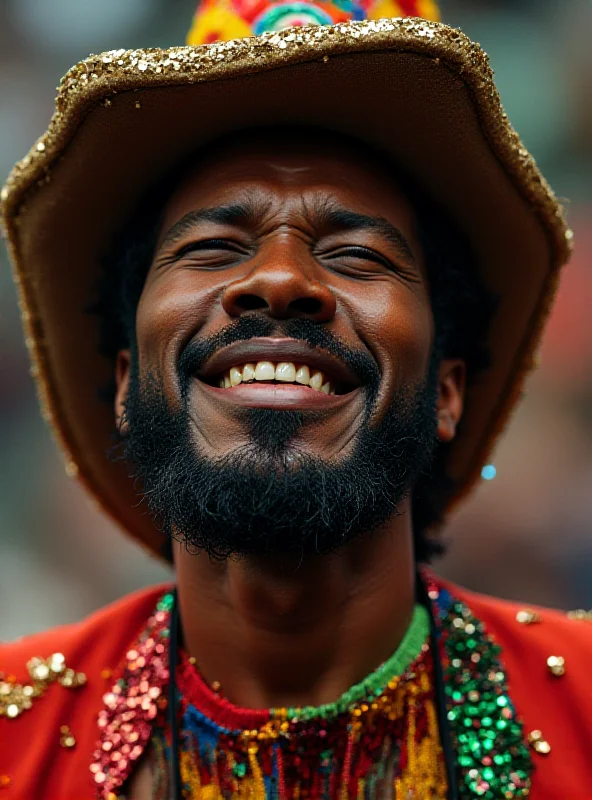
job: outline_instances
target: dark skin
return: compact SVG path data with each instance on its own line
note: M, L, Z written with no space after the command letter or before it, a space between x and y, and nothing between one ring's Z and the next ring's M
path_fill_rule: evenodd
M173 407L181 402L176 366L182 347L195 335L211 335L255 308L277 321L305 315L337 334L350 347L369 351L381 372L380 390L370 425L382 419L397 388L420 384L426 376L435 332L427 280L413 209L382 163L332 136L312 132L305 137L262 133L245 142L244 136L213 151L188 172L167 203L156 250L138 308L136 327L141 376L152 370L161 374L168 401ZM384 661L396 649L409 624L415 597L412 521L408 498L378 534L355 542L333 554L291 563L289 559L252 558L216 563L175 543L174 553L184 642L208 682L219 681L226 696L238 705L256 708L319 704L332 701ZM211 458L221 457L247 441L250 432L236 409L241 405L315 410L315 416L297 433L298 448L329 461L347 457L364 417L362 389L351 384L340 394L330 397L305 387L265 385L222 390L195 379L189 397L195 443ZM449 359L439 364L438 438L446 443L453 438L462 412L465 374L462 361ZM122 419L129 377L130 353L124 350L118 355L116 417ZM225 214L225 220L198 219L193 212L239 204L242 214ZM266 342L257 340L257 361L265 358ZM266 345L281 348L290 344L277 340ZM139 784L135 796L144 796Z

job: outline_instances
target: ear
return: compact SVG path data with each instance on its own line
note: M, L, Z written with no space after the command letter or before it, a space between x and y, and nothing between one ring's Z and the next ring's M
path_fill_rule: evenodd
M128 425L125 418L125 405L127 398L129 386L130 375L131 353L129 349L123 349L118 352L116 362L115 372L116 386L116 390L114 406L116 426L119 432L122 436L126 436Z
M460 359L443 359L439 367L438 400L437 405L438 437L441 442L449 442L454 439L457 427L463 412L466 380L466 366L464 361Z

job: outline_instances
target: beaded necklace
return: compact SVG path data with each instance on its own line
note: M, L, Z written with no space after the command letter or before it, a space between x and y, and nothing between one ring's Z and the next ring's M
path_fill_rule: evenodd
M445 800L447 788L434 702L433 679L433 654L423 638L416 658L407 666L393 658L337 702L324 707L255 712L234 707L205 684L187 657L181 654L175 682L179 696L181 743L179 750L184 797L220 800L227 797L250 798L390 798ZM499 659L500 651L468 608L426 574L427 588L438 630L439 659L443 669L447 715L455 751L460 800L511 800L528 797L532 762L507 689L505 673ZM165 769L171 746L165 718L172 594L164 595L137 644L129 651L121 676L105 699L105 708L99 713L100 738L91 767L99 798L114 800L149 743L157 774L163 777L157 790L166 798Z
M209 688L188 658L182 654L178 676L181 739L180 760L183 798L207 797L213 800L233 798L284 800L291 797L324 799L393 797L393 786L397 797L442 798L446 786L445 767L439 741L431 677L432 665L427 644L430 617L422 606L417 606L408 633L393 656L363 681L346 692L335 702L318 707L288 708L256 711L237 708ZM170 728L159 724L153 733L153 774L160 777L156 800L170 797L166 777L172 744Z

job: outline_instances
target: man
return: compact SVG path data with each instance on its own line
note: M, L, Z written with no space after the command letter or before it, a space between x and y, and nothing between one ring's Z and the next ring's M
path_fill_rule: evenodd
M416 18L344 24L341 19L434 11L430 4L394 10L296 4L253 9L205 4L193 27L199 41L317 21L337 26L294 28L239 41L164 51L112 52L77 65L63 81L50 131L12 174L4 194L4 213L44 406L66 451L68 466L129 533L175 564L175 585L133 595L79 623L0 648L1 779L6 798L421 798L591 798L588 668L592 642L587 624L552 611L524 609L446 585L421 566L440 550L437 530L451 506L474 482L514 403L531 362L569 240L560 208L502 113L484 57L460 32Z

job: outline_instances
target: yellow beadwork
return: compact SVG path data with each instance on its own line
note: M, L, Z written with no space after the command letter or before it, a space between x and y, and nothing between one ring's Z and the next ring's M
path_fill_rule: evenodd
M31 708L33 699L41 697L45 692L50 684L56 681L66 688L76 688L86 684L86 677L84 673L78 672L66 666L65 657L60 653L54 653L47 659L34 657L26 664L31 680L28 684L18 684L12 675L0 682L0 716L5 716L10 719L18 717L22 713Z
M199 772L195 763L188 751L180 751L180 772L182 783L191 788L191 795L197 797L201 796L201 782Z
M422 704L426 711L428 722L428 732L418 745L416 741L416 723L417 705L416 694L427 692L430 687L429 676L423 671L420 676L419 687L414 686L408 709L409 719L407 738L407 766L403 774L394 781L394 795L396 800L439 800L446 796L447 784L445 765L440 743L436 711L433 699L423 699Z
M202 800L223 800L223 797L217 785L215 784L211 784L202 787L199 796Z
M249 762L253 786L253 790L249 793L249 797L253 798L253 800L265 800L266 796L266 792L264 780L261 768L257 759L258 748L256 744L252 744L248 750Z
M422 664L417 669L413 680L393 679L389 684L389 691L372 703L362 702L351 707L349 731L355 747L362 732L371 729L375 715L387 715L392 721L406 716L407 722L406 742L407 756L404 772L392 782L395 800L440 800L446 796L447 784L445 765L440 743L437 716L434 701L431 697L431 681L429 672ZM287 729L286 710L281 711L258 730L244 730L241 737L247 750L248 770L242 778L234 780L232 796L242 800L265 800L267 795L263 773L259 758L259 747L266 742L274 741ZM220 787L220 776L216 773L210 783L202 785L199 771L191 751L181 751L180 756L181 778L190 796L208 800L223 800ZM427 730L421 741L417 742L417 717L420 712L427 714ZM344 774L340 794L344 800L349 797L348 776ZM365 783L363 779L357 784L355 800L362 800L365 795ZM228 753L227 773L233 774L235 763L233 755ZM297 784L293 789L293 797L298 799L301 787Z

